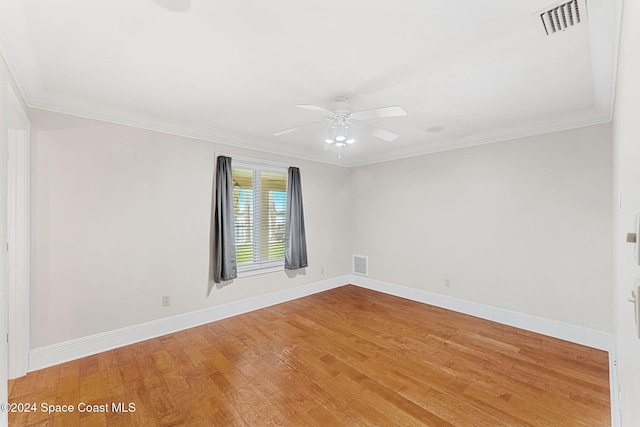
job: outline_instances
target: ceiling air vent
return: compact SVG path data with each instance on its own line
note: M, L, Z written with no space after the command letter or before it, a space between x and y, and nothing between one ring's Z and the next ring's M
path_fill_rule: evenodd
M536 14L539 18L543 27L544 34L549 35L564 31L585 21L587 16L586 11L586 5L584 0L572 0L570 1L558 4L550 8L541 11Z
M366 256L357 255L353 255L353 273L365 276L369 275L368 274L368 257Z

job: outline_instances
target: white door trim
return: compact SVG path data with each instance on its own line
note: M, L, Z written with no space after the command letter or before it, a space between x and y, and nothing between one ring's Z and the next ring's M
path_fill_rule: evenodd
M7 233L8 311L8 379L24 376L28 370L28 355L30 346L29 311L30 276L30 210L29 206L30 194L30 123L27 116L9 84L5 83L3 104L2 137L6 139L8 152L7 169Z

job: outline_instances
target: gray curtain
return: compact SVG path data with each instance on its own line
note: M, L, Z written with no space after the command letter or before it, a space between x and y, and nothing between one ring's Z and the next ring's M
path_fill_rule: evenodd
M216 164L216 170L213 233L213 278L215 283L219 283L222 281L228 281L237 278L236 252L233 196L232 169L232 160L230 157L218 156Z
M294 167L288 167L288 179L286 201L285 253L285 269L292 270L303 268L308 266L303 206L300 172L298 168Z

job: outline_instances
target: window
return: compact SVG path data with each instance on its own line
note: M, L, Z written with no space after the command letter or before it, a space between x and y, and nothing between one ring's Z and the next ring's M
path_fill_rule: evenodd
M280 269L284 264L284 243L285 233L287 172L285 168L278 167L233 160L232 167L233 192L236 250L237 265L239 273L267 269Z

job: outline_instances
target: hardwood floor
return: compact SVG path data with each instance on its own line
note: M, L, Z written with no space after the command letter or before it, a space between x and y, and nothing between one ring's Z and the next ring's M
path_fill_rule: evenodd
M57 426L143 426L316 425L551 426L605 426L610 424L607 353L567 342L353 286L344 287L30 373L10 384L10 403L36 403L36 412L9 413L10 426L52 425ZM45 413L42 405L72 405L73 413L55 412ZM135 412L118 412L113 409L133 409L128 403L135 405ZM87 407L108 412L79 412Z

